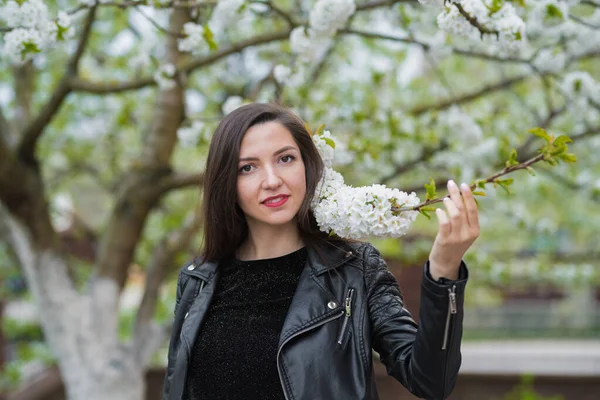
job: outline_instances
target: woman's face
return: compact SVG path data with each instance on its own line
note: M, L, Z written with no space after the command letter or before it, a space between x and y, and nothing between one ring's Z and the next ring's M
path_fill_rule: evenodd
M305 168L299 148L288 129L278 122L268 122L261 124L255 125L246 132L241 144L238 169L237 190L237 202L245 214L249 227L265 224L273 226L279 226L289 223L295 223L295 217L305 197L306 189Z

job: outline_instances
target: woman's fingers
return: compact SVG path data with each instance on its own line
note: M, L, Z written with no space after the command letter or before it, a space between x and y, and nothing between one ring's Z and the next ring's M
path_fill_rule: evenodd
M438 207L435 211L438 219L439 227L439 235L444 238L448 237L449 236L451 232L451 228L450 223L448 216L445 211Z
M468 222L470 228L478 234L479 232L479 227L478 208L474 198L474 196L468 185L463 183L461 186L461 190L463 194L463 197L466 210L466 214Z

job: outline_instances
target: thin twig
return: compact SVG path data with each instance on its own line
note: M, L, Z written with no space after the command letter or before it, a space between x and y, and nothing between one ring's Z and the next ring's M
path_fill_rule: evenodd
M179 38L184 38L187 36L181 33L169 31L168 29L163 27L159 24L147 14L139 7L135 7L134 9L153 25L156 28L160 31L174 37Z
M518 170L525 169L534 164L544 159L544 155L541 154L525 162L518 165L513 166L506 168L502 171L497 173L489 178L485 179L484 183L492 183L498 178L505 175ZM398 212L409 211L418 211L422 208L429 205L442 202L444 198L439 198L435 199L428 200L416 206L412 207L392 207L391 209L394 213ZM474 184L470 186L470 190L474 190L477 186Z
M592 29L595 30L599 30L600 28L600 26L595 25L576 16L572 14L569 14L569 18L574 21L582 25Z
M96 8L92 7L89 12L75 52L67 65L66 71L50 99L44 106L38 115L25 130L18 148L18 152L25 160L32 161L35 146L44 129L53 118L60 108L64 100L71 91L70 80L72 76L76 76L79 63L88 41L93 23L95 19Z
M476 17L471 16L463 7L460 3L451 2L458 10L461 15L474 27L478 29L482 38L484 34L492 34L496 35L496 38L499 38L499 31L489 29L484 26L478 21Z

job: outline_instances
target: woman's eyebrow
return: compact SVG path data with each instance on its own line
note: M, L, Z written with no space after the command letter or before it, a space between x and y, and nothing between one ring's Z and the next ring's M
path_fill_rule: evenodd
M273 153L273 155L277 155L286 151L291 150L297 150L297 148L293 146L289 145L287 146L285 146ZM260 160L256 157L244 157L239 159L240 163L242 161L256 161Z

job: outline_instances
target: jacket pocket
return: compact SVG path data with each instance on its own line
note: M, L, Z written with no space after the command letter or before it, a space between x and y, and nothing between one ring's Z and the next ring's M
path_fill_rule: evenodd
M349 288L346 297L344 301L345 311L345 315L342 324L341 330L338 336L337 344L341 347L344 343L345 337L347 336L346 334L349 329L350 321L352 313L352 304L354 292L354 288Z

